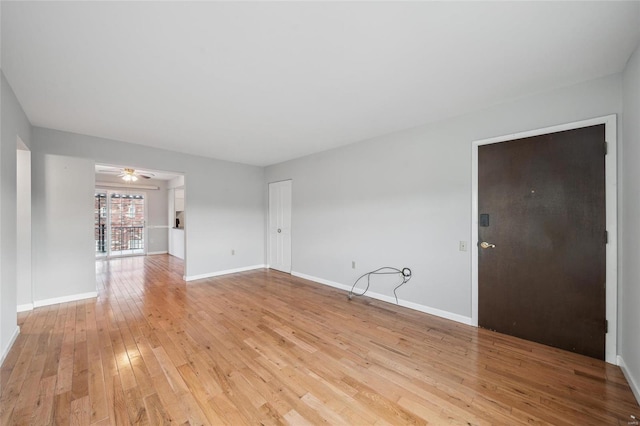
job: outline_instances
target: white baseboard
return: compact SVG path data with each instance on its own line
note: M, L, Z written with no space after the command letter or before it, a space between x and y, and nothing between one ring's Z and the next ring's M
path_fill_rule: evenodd
M29 311L34 309L34 304L32 303L29 303L25 304L17 305L17 311L18 313L21 312Z
M91 292L78 294L60 297L35 301L33 302L34 308L56 304L69 302L97 297L97 291Z
M436 316L468 325L472 325L472 318L431 307L400 299L398 299L398 305ZM347 292L351 290L351 286L344 285L339 283L316 277L292 271L291 275L326 285L347 291ZM368 292L365 294L369 297L391 303L396 304L395 298L393 297L373 292Z
M622 357L623 356L618 355L617 358L618 364L623 372L628 382L637 401L640 405L640 382L638 382L638 378L634 378L631 373L628 369Z
M208 278L218 276L236 273L265 268L265 264L259 264L261 265L256 265L238 268L220 271L203 274L190 276L185 276L182 278L186 281L190 281Z
M316 282L322 284L341 289L347 291L351 291L351 286L344 285L339 283L320 278L301 273L293 271L292 270L291 275L308 280ZM373 293L367 293L368 295Z
M153 255L168 254L168 251L158 251L154 252L147 252L146 256Z
M0 358L0 366L1 366L20 333L20 327L16 325L16 327L12 336L8 343L6 348L3 349L2 354Z

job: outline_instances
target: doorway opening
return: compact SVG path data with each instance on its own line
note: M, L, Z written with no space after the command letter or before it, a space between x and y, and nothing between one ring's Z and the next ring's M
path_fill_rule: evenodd
M95 164L94 218L94 251L97 262L97 268L101 270L114 265L137 265L141 263L129 261L125 258L137 256L169 255L179 258L176 267L183 278L186 273L186 233L188 208L184 199L180 206L180 227L176 227L175 188L186 188L184 175L176 172L137 168L130 165ZM178 257L173 248L177 244L183 248ZM105 262L106 258L115 260Z
M31 151L18 136L17 141L16 194L16 235L17 239L16 246L16 266L17 310L19 312L25 311L33 309L32 257L32 205L31 196L32 192L31 173Z

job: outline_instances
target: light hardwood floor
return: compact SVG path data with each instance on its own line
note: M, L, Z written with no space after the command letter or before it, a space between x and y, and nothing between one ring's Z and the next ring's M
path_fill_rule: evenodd
M97 262L99 298L39 308L19 316L21 333L1 368L0 424L80 424L318 424L550 424L561 425L630 424L630 414L640 418L640 408L619 368L596 360L460 324L367 298L347 299L345 292L272 271L260 270L186 283L182 281L182 261L163 255Z

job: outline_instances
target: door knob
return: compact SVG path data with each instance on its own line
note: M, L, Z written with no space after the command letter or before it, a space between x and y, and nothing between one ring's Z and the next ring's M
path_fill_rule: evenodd
M489 243L484 241L480 243L480 247L484 249L490 248L494 248L496 247L495 244Z
M281 233L281 229L279 227L277 230L278 233Z

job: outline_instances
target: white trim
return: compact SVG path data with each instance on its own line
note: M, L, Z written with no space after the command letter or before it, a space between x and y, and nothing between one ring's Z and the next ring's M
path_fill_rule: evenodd
M621 369L628 382L635 397L638 403L640 404L640 382L633 377L622 357L623 356L617 356L617 363Z
M213 277L230 274L249 271L259 269L264 269L266 265L262 264L258 264L260 265L256 265L238 268L208 273L198 275L188 276L183 276L184 281L191 281Z
M17 305L17 311L18 313L32 310L34 309L34 304L32 303L29 303L25 304Z
M146 227L149 229L169 229L169 226L167 225L147 225Z
M478 223L478 146L502 142L596 125L605 124L605 139L608 144L608 153L605 159L606 223L609 239L606 249L606 316L609 328L605 340L605 362L616 363L617 347L617 118L614 114L606 116L518 133L474 141L472 145L472 208L471 223L472 291L472 324L478 327L478 249L477 245Z
M293 271L292 270L291 275L297 277L318 283L336 288L347 291L347 292L351 290L351 286L346 285L342 284L332 281L317 277ZM368 292L367 295L372 294Z
M168 254L168 251L157 251L155 252L150 252L146 253L147 256L154 255Z
M435 308L415 303L401 299L398 299L398 305L429 314L450 320L468 325L471 325L471 318ZM297 272L292 271L290 275L312 281L321 284L347 291L347 292L351 290L351 286L349 286L335 282L320 278ZM396 304L395 298L393 297L373 292L367 292L366 296L389 303Z
M47 299L36 301L33 302L34 308L56 304L69 302L87 299L92 298L97 298L97 293L95 290L94 292L90 292L65 296L54 298Z
M1 366L16 340L18 336L20 333L20 327L18 326L17 325L12 336L9 341L0 358L0 364Z

